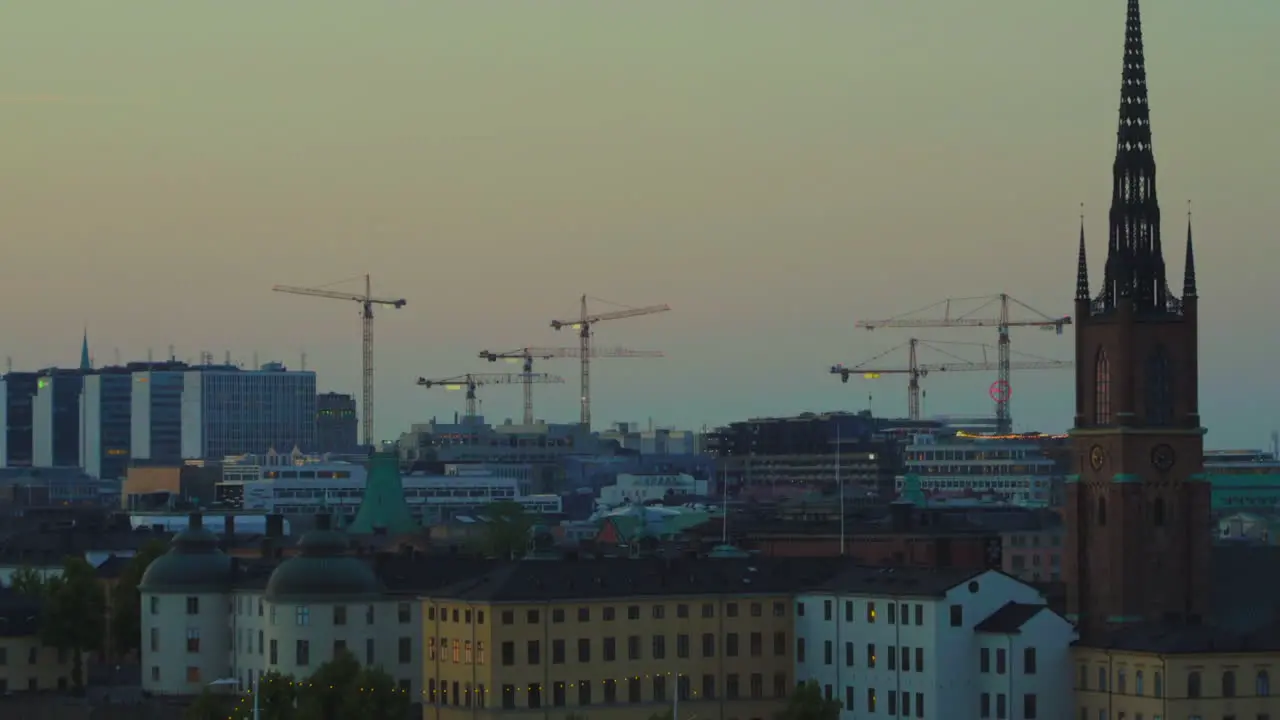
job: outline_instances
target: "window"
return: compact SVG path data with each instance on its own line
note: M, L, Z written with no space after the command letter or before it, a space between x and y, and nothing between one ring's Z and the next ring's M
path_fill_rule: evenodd
M897 715L897 693L890 689L887 693L887 714L891 717Z
M1148 360L1148 371L1144 380L1146 386L1146 421L1148 425L1157 426L1167 425L1172 421L1173 409L1172 379L1168 354L1163 346L1158 346Z
M153 596L149 600L150 610L150 614L154 615L159 613L159 597Z
M714 617L714 605L710 603L704 603L701 609L701 613L703 618L710 618Z
M512 666L515 664L514 655L514 643L511 641L503 641L501 648L501 659L503 666Z
M739 676L736 674L730 674L726 676L726 698L730 700L734 700L738 699L740 691L739 684Z
M848 640L845 644L845 658L844 662L847 668L854 666L855 658L854 643Z
M833 664L833 659L834 651L833 642L827 639L824 643L824 664L829 665Z
M1097 671L1098 682L1097 689L1102 692L1106 692L1107 688L1107 671L1105 667L1099 667Z
M654 675L652 679L652 699L656 702L666 702L666 677L662 675Z
M310 614L309 611L309 607L305 605L300 605L296 607L295 614L296 626L308 626Z
M805 638L797 638L796 651L796 661L803 664L806 660L806 645Z
M398 603L397 614L398 622L401 624L409 624L411 621L411 608L410 603ZM467 614L471 614L469 610Z
M689 606L686 604L677 604L676 609L677 618L685 619L689 617Z
M527 641L527 663L531 665L536 665L540 664L541 657L540 650L540 642L536 640Z
M917 647L915 650L915 664L917 672L924 672L924 651L922 647Z
M602 647L603 659L606 662L612 662L616 660L616 639L612 637L607 637L603 639L603 649Z
M979 718L990 718L991 708L991 698L989 693L983 692L980 696Z
M1122 667L1117 669L1116 676L1116 692L1119 694L1126 694L1127 690L1127 671Z
M1024 648L1023 659L1023 674L1032 675L1036 674L1036 650L1032 647Z
M187 630L186 635L186 649L188 653L200 653L200 630L192 628Z
M1037 695L1028 693L1023 696L1023 716L1024 720L1036 720L1037 716Z
M854 621L853 601L845 601L845 621L851 623Z
M1161 672L1154 672L1153 680L1154 686L1153 684L1154 697L1158 698L1163 697L1163 685Z
M1135 691L1136 695L1141 696L1144 694L1144 674L1142 670L1135 671Z
M577 611L577 618L579 622L590 622L590 607L580 607Z
M373 625L375 622L375 605L367 605L365 615L367 625Z
M900 666L903 672L911 670L911 661L910 648L905 646L900 649L901 657Z
M774 633L773 640L773 652L775 656L782 656L786 654L786 635L785 631L778 631Z
M1222 697L1228 698L1232 698L1236 696L1236 677L1234 671L1228 670L1222 673L1221 683L1222 687Z
M1192 671L1188 673L1187 682L1187 697L1193 699L1201 697L1201 676L1199 671Z
M1112 423L1111 392L1111 379L1109 363L1105 350L1099 348L1095 363L1095 399L1094 418L1095 424L1106 425Z
M715 636L711 633L704 633L702 636L702 657L707 658L714 657L715 653Z
M1259 697L1270 697L1269 674L1267 670L1262 669L1257 672L1255 679L1255 694Z
M591 705L591 680L579 680L577 684L578 688L578 705Z
M997 720L1004 720L1008 717L1007 696L1002 693L996 694L996 716Z
M876 610L874 602L868 602L866 608L866 621L869 623L874 623L876 618Z
M565 661L565 641L562 639L556 639L552 641L552 664L563 664Z
M923 612L924 608L922 604L915 604L914 607L915 624L918 626L923 625Z
M855 694L853 686L845 686L845 696L843 708L847 709L851 709L854 707L855 699Z
M824 611L824 621L831 621L833 618L833 601L829 599L823 601Z
M891 602L887 607L887 620L888 624L896 624L896 604ZM892 706L892 702L889 704Z
M702 688L701 692L703 700L715 700L715 675L709 674L704 674L702 677Z
M335 626L346 625L347 619L347 608L342 605L335 605L333 608L333 623Z
M868 644L866 651L866 664L868 668L873 669L876 667L876 646L873 644Z
M1106 526L1106 512L1107 508L1106 503L1106 498L1102 496L1097 497L1096 510L1096 521L1099 526Z
M949 610L950 614L950 625L953 627L961 627L963 624L963 606L957 604L955 605L951 605Z
M539 610L528 610L526 613L526 619L529 624L538 624L540 620Z
M565 620L565 614L563 609L559 608L552 610L552 623L563 623Z
M186 599L186 614L191 615L199 614L199 598L194 596L188 596Z
M375 642L374 638L366 638L365 645L365 665L374 665L375 649ZM457 660L456 644L455 643L454 662L458 661Z
M924 697L923 693L916 692L915 697L915 703L916 707L915 710L917 718L925 718L924 701Z
M665 635L654 635L652 638L652 655L653 659L660 660L665 658Z
M665 619L665 606L660 604L655 604L651 609L652 619Z
M536 709L542 707L542 699L541 695L542 687L539 683L530 683L527 687L527 706L532 709Z
M773 610L773 615L776 617L785 617L785 603L777 601L775 601L772 606Z
M1006 672L1007 654L1005 649L1001 648L996 650L996 674L1005 674Z
M639 606L633 605L628 607L627 612L629 620L638 620L640 617L640 610Z
M756 632L752 632L749 637L749 652L752 657L760 657L763 653L763 646L762 633Z
M738 645L738 633L728 633L725 638L725 657L737 657L739 652Z
M309 654L309 641L305 640L297 640L295 649L296 659L296 666L308 666L310 659Z
M764 695L764 688L763 675L759 673L752 673L749 679L749 689L750 697L756 700L763 699Z
M191 666L186 667L186 681L189 683L199 683L201 680L200 671L199 667Z
M637 660L641 659L641 638L637 635L628 636L628 660Z
M412 662L412 639L409 637L402 637L398 639L398 661L402 664L407 664Z
M785 673L777 673L774 675L773 688L773 695L777 698L786 698L789 684ZM707 699L713 699L713 696L708 696Z
M582 663L586 663L590 661L590 640L587 638L580 638L577 642L577 647L578 661Z
M866 708L869 713L876 713L876 693L875 689L869 688L866 692Z
M990 650L984 647L980 649L980 673L990 673Z
M514 623L514 612L509 610L502 612L502 625L510 625ZM504 697L506 694L506 689L510 687L514 696L514 686L504 686Z
M640 703L642 699L641 682L639 677L632 677L628 678L628 702L633 703Z
M150 637L150 650L154 652L159 651L159 632L157 628L151 628L149 633Z
M269 647L269 663L274 666L278 664L278 647L276 639L271 639Z
M734 602L730 602L725 605L725 612L727 617L738 617L738 604Z

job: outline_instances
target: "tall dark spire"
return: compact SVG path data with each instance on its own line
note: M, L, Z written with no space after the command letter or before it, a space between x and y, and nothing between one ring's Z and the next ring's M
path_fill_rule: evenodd
M1193 243L1191 206L1188 201L1186 249L1184 271L1183 298L1197 298L1197 289Z
M82 338L82 343L80 365L80 370L92 370L92 364L87 337L87 327L86 325Z
M1079 248L1078 253L1077 278L1076 299L1086 301L1090 300L1090 295L1084 226L1084 220L1083 203L1081 206Z
M1102 297L1104 310L1113 308L1120 299L1131 298L1138 313L1164 312L1170 308L1160 237L1160 215L1156 186L1156 167L1153 150L1139 0L1128 0L1117 145L1113 171L1113 194L1110 216L1109 244Z

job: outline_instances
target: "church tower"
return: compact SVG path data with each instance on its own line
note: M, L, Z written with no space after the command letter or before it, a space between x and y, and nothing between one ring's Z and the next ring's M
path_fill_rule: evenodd
M1211 530L1209 487L1203 472L1203 434L1198 411L1197 293L1189 213L1182 297L1175 296L1168 287L1163 254L1139 0L1128 0L1121 93L1107 252L1100 293L1091 296L1083 221L1081 229L1075 296L1076 396L1073 441L1075 470L1066 489L1064 575L1068 588L1068 614L1077 622L1083 638L1125 624L1144 622L1199 622L1207 619Z

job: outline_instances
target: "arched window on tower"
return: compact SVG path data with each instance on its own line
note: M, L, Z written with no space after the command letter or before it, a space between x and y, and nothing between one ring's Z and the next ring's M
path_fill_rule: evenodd
M1158 346L1148 360L1146 379L1146 420L1149 425L1161 426L1170 424L1173 418L1172 374L1168 354L1163 346Z
M1094 418L1095 424L1106 425L1112 423L1111 388L1111 377L1109 361L1105 350L1099 348L1095 363L1095 376L1094 380L1095 396Z

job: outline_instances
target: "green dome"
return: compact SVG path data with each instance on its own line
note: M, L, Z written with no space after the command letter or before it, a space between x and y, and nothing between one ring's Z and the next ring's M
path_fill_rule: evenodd
M346 554L349 544L345 535L332 529L330 515L319 515L317 519L317 528L303 536L299 542L300 554L281 563L270 576L266 589L266 598L272 602L318 599L359 599L380 595L380 585L371 567L360 559Z
M188 527L173 538L169 551L152 562L148 567L139 584L139 589L144 592L228 592L233 560L218 548L216 536L203 527L202 515L195 513L190 516Z

